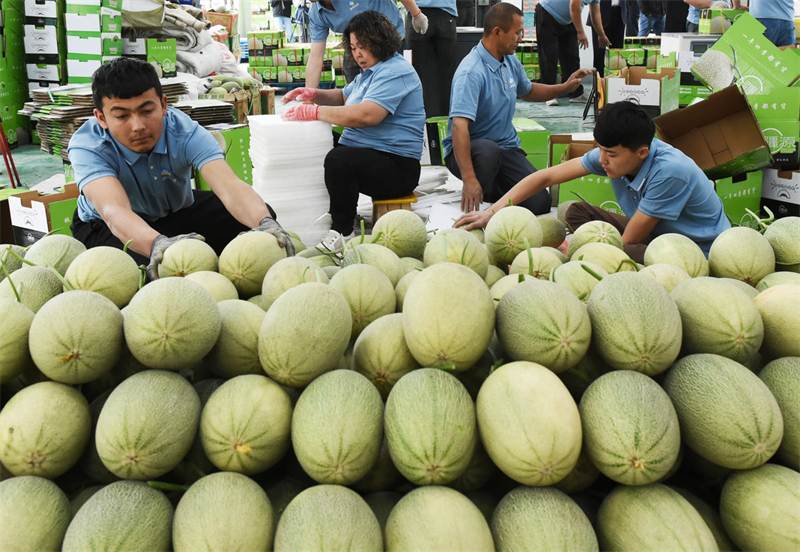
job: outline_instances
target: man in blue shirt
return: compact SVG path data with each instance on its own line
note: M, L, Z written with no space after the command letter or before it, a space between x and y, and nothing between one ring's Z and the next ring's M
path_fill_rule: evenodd
M208 132L184 114L168 108L158 77L152 65L132 58L123 57L102 66L93 74L92 85L95 119L84 124L71 138L68 151L80 192L77 209L71 227L74 237L89 247L105 245L120 248L130 241L128 251L139 264L147 264L150 279L158 279L157 268L168 246L180 240L189 238L206 240L218 254L239 233L252 229L273 234L289 256L295 254L291 240L276 221L274 212L252 188L238 178L224 160L219 144ZM196 168L213 191L193 191L190 180Z
M455 226L467 225L467 229L484 226L496 211L508 205L510 199L514 204L550 186L592 174L610 177L615 196L626 216L617 215L583 202L571 205L566 214L566 220L573 229L591 220L602 220L615 226L622 235L624 249L630 258L641 264L648 243L657 236L668 233L677 233L689 237L708 255L712 243L719 234L731 227L713 185L692 159L666 143L654 138L655 126L643 108L631 102L618 102L605 107L597 119L594 136L600 146L583 156L538 172L523 180L502 197L489 209L464 215L456 221Z
M794 24L795 13L793 0L751 0L749 11L754 17L766 27L765 36L778 47L794 45L796 41L796 36Z
M522 12L510 3L500 3L489 9L485 17L483 39L461 62L453 79L447 137L442 143L448 170L463 181L461 209L466 212L478 209L482 200L494 201L518 182L536 170L527 159L525 153L520 147L520 140L512 123L518 97L526 101L545 101L575 90L593 69L579 69L562 85L532 84L514 53L524 31ZM549 211L550 199L547 189L525 200L521 205L538 214Z
M368 10L376 11L384 14L393 22L402 39L405 35L403 17L394 0L362 0L358 1L346 0L311 0L312 5L309 11L309 19L311 35L311 50L306 72L306 87L314 89L319 87L326 41L330 31L342 33L347 25L354 16ZM400 0L412 17L413 28L418 32L423 34L427 31L428 21L414 0ZM359 66L346 57L343 69L347 82L351 82L360 71Z
M686 21L686 32L693 33L698 33L700 16L703 9L747 9L742 6L741 0L684 0L684 2L690 5ZM776 0L767 0L771 3Z

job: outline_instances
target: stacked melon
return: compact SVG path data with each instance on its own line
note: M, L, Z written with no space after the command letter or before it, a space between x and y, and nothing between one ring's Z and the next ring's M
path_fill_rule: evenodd
M446 228L429 236L420 217L408 211L392 211L376 222L371 239L356 239L339 255L310 248L289 259L271 236L255 232L239 235L219 254L197 239L178 242L167 251L159 279L146 284L128 254L110 247L85 250L71 238L44 239L38 247L0 255L21 260L0 283L0 528L0 549L83 550L102 548L149 550L723 550L796 550L800 541L800 286L794 272L799 264L800 218L781 218L763 233L738 227L718 237L708 258L688 239L667 233L650 243L642 268L627 257L619 231L604 222L576 227L568 248L563 245L564 227L518 208L502 209L485 233Z

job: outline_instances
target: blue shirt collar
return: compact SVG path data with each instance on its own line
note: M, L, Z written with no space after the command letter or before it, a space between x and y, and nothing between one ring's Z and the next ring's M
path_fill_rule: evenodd
M151 154L154 153L165 155L167 154L167 141L166 137L167 133L167 118L165 117L161 135L158 141L150 153L138 153L124 146L112 136L109 130L106 129L107 136L111 139L118 149L122 154L128 165L134 165L139 159L146 158Z
M646 181L653 164L653 160L655 155L658 150L658 140L654 139L650 143L649 153L633 181L627 182L627 177L623 177L627 183L628 187L640 193Z
M477 47L476 46L478 54L491 71L496 72L501 66L503 62L498 60L490 53L488 51L483 44L482 38Z
M395 54L392 56L384 61L378 61L376 64L362 72L365 78L369 74L374 72L377 71L380 66L391 59L395 56L400 54Z

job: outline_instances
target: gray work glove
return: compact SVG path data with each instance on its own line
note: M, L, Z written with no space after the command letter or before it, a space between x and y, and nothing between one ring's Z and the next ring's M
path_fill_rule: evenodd
M147 267L147 273L150 280L153 281L159 279L158 268L159 264L163 261L164 252L173 244L184 239L197 239L201 241L206 241L202 235L195 233L191 233L168 237L162 234L156 237L152 242L151 249L150 262Z
M287 257L295 256L295 248L290 236L275 219L269 216L265 216L260 222L258 227L251 230L256 231L266 232L274 236L278 240L278 245L286 250Z
M418 14L412 17L412 25L416 32L420 34L425 34L428 29L428 19L426 15L420 10Z

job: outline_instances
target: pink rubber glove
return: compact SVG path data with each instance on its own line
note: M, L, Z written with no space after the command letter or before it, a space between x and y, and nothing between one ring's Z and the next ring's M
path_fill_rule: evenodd
M314 104L303 104L298 106L290 108L287 112L282 115L283 120L288 121L314 121L318 120L318 112L319 106Z
M288 92L283 96L282 103L285 104L292 101L302 101L300 102L313 101L317 96L317 89L305 87L300 87Z

